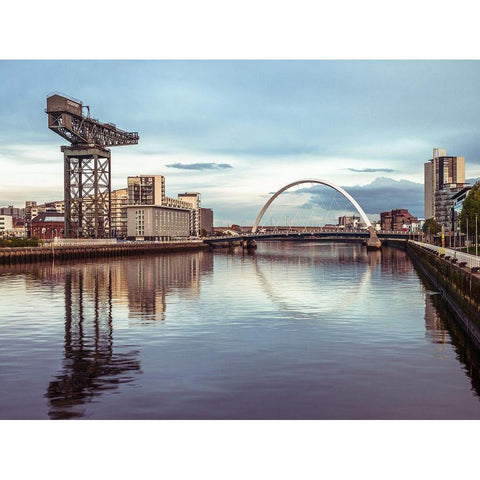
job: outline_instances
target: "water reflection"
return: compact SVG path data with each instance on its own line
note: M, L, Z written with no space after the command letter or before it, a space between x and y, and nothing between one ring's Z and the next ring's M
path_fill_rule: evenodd
M62 370L48 386L46 396L49 400L49 417L55 419L82 417L85 412L78 407L107 390L116 389L121 384L128 383L134 380L134 373L140 373L140 364L137 359L138 351L114 352L112 313L112 271L108 264L102 268L92 268L86 277L82 268L67 272L64 280L65 302L65 322L64 355Z
M182 297L194 298L199 295L199 287L200 271L204 275L213 272L213 256L204 252L200 252L196 254L184 254L148 257L134 264L130 262L119 265L120 272L126 280L126 285L128 292L129 318L136 319L141 323L153 320L166 320L166 298L169 293L175 291Z
M38 359L44 349L55 350L56 358L39 366L47 374L39 380L39 418L47 412L51 419L91 417L154 418L265 418L275 414L280 418L292 418L292 413L305 412L313 418L343 418L356 415L372 415L364 405L375 405L385 417L397 415L392 403L404 409L399 415L421 417L425 407L424 393L429 380L437 390L432 405L441 397L463 401L474 415L479 412L475 395L480 395L480 357L478 348L469 341L439 295L432 294L427 284L422 284L410 259L403 250L388 248L369 253L361 245L351 245L287 242L260 246L257 252L200 252L52 265L42 264L1 268L0 284L19 286L18 299L26 293L48 312L35 320L49 332L35 344ZM0 340L9 371L0 372L3 389L0 406L4 413L14 401L21 402L13 376L29 363L19 357L9 340L20 334L33 344L32 321L20 307L10 321L0 323ZM448 417L455 409L436 410L432 415ZM470 393L469 385L460 369L468 376L475 394ZM49 323L49 314L63 321ZM415 404L413 390L420 398Z
M466 374L470 379L472 388L479 397L480 395L480 346L468 337L453 313L448 307L442 297L435 290L429 290L430 285L426 282L425 295L425 321L426 335L432 343L437 344L442 348L442 352L446 351L448 344L453 345L456 356Z
M263 252L260 256L252 255L252 262L258 283L267 296L277 307L280 311L293 315L297 318L310 318L313 311L318 316L326 316L349 305L355 304L367 290L370 286L371 276L373 270L380 261L381 257L380 252L367 252L365 248L358 245L345 245L346 249L334 244L320 244L322 249L327 249L329 255L318 255L318 244L293 242L274 245L273 252ZM332 279L341 275L348 276L353 280L340 291ZM292 275L297 277L292 283Z
M188 295L198 295L200 271L207 274L213 270L212 256L200 254L167 255L122 261L112 263L102 262L98 265L63 267L48 271L53 274L51 284L63 280L65 295L65 327L64 356L62 370L49 385L46 394L50 404L49 417L56 419L82 417L85 411L78 408L98 395L135 380L135 375L141 373L138 350L120 351L121 347L114 348L112 309L113 299L128 299L129 318L140 318L144 321L165 319L167 293L174 288ZM46 272L42 266L38 271L41 280ZM63 271L63 275L59 275L58 270Z

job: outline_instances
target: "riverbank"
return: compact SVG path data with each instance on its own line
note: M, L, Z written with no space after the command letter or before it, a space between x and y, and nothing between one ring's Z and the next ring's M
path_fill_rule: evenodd
M6 248L0 248L0 264L26 263L48 261L81 259L152 254L196 250L206 250L210 247L201 241L190 241L186 242L160 242L156 243L152 242L138 243L118 243L103 245L59 245L51 244L50 246L34 247Z
M480 347L480 274L464 262L458 262L457 258L446 255L441 256L426 248L408 241L407 251L416 266L432 285L440 293L447 304L455 313L465 330L475 343Z

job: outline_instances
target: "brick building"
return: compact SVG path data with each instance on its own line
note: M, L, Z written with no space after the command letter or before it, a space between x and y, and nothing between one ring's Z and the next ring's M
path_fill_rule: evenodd
M41 239L53 239L56 237L63 238L64 234L64 214L57 212L42 212L32 219L31 224L31 236Z
M406 225L417 224L419 219L410 214L407 209L395 209L391 211L381 212L381 230L394 231L400 231L404 230Z

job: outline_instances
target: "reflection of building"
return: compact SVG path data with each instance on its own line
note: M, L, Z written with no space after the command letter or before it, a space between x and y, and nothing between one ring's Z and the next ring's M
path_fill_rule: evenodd
M142 261L127 263L125 273L128 285L129 313L130 318L158 320L164 320L166 313L166 298L175 289L178 296L184 296L199 295L200 274L213 271L213 256L206 252L199 252L194 254L185 253L172 255L165 255L147 258L142 258Z
M445 149L433 148L433 158L424 164L424 190L425 212L425 219L434 218L440 224L445 224L449 223L449 219L451 198L453 194L458 192L465 185L465 158L448 156Z
M430 337L432 342L442 344L447 343L448 340L447 333L445 326L442 321L441 317L438 313L436 308L433 302L433 296L429 295L425 295L425 321L426 335Z
M214 233L213 222L213 211L212 209L204 208L200 208L200 225L201 231L206 231L204 232L208 235L213 235Z
M187 299L194 300L198 297L201 285L201 277L210 275L213 270L213 253L206 251L187 252L116 259L97 259L93 262L41 262L34 264L15 264L2 266L5 273L24 277L27 293L38 292L40 286L49 291L63 292L65 310L64 329L59 338L63 337L63 345L59 344L57 355L61 361L58 371L54 370L45 392L49 416L53 419L79 418L89 414L88 405L90 401L101 401L101 395L113 393L127 383L135 381L141 367L138 352L131 344L132 338L131 333L115 335L114 328L129 326L141 329L143 325L162 319L168 320L167 311L171 309L172 319L178 321L175 315ZM132 333L138 340L150 335L149 331L142 332L136 331ZM106 415L114 416L116 412L107 412Z

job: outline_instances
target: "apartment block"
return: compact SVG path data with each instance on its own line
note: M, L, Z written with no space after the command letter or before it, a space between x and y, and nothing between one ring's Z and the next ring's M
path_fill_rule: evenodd
M424 197L425 219L434 218L439 223L444 223L446 203L448 203L448 199L465 186L465 157L448 156L446 149L434 148L432 158L424 164Z
M129 205L127 208L127 230L129 238L134 238L138 240L158 241L173 240L189 237L190 233L190 210L186 209L166 206L146 205L142 206L138 205Z
M128 194L128 188L124 188L111 191L111 233L114 238L127 238L127 216Z
M186 192L182 194L178 194L178 199L190 205L190 235L196 237L200 236L201 220L200 197L200 193L196 192Z
M203 231L208 235L213 235L214 233L213 220L213 211L212 209L204 208L200 208L200 226L202 233Z
M141 238L155 240L168 240L174 238L182 238L200 235L200 193L191 193L179 194L177 199L166 196L164 175L141 175L134 177L130 175L127 179L127 206L126 210L127 220L127 238ZM188 227L185 231L185 214L188 218ZM145 207L135 209L130 207Z
M0 214L0 237L4 236L13 230L13 217L12 215Z

